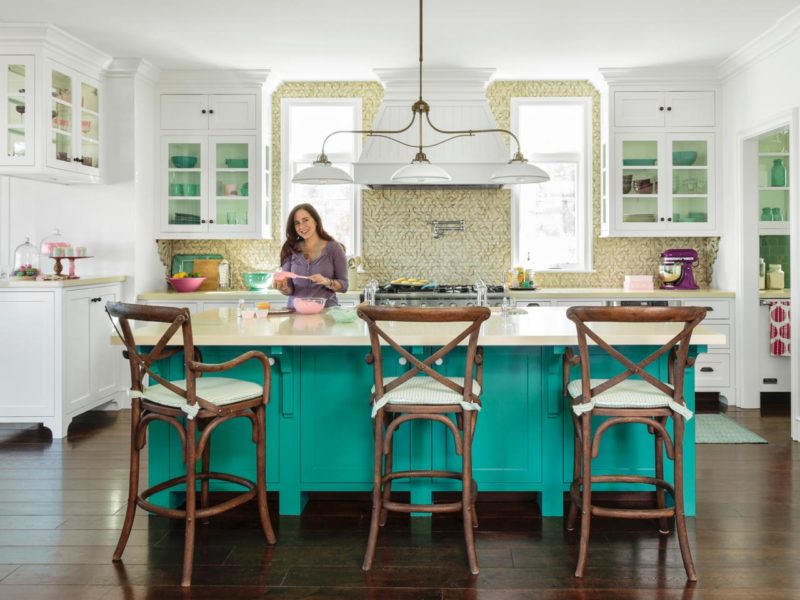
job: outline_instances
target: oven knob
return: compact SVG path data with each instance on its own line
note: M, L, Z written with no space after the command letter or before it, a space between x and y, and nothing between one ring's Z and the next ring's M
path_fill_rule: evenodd
M424 301L421 301L419 305L421 307L426 307L427 305L428 304Z
M449 306L452 307L457 307L457 303L455 302L450 302Z
M407 303L405 302L399 302L398 305L402 307L407 305Z
M471 306L475 306L475 303L470 301L469 300L466 304L466 306L471 307Z

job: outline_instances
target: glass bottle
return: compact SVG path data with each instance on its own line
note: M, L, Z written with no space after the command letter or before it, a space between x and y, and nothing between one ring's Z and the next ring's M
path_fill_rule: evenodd
M780 264L770 264L768 268L766 276L767 278L767 289L774 290L780 290L784 289L784 273Z
M763 209L762 207L762 212L760 218L761 221L772 221L773 217L773 215L772 211L770 207L764 207Z
M230 269L229 262L224 259L219 262L218 268L218 285L220 290L226 290L230 288Z
M781 159L775 159L771 171L771 187L786 187L786 169L783 164Z
M766 265L764 259L760 257L759 268L759 290L763 290L766 289Z
M374 279L369 281L365 287L364 292L364 302L368 305L372 306L376 305L376 295L378 287L378 282Z

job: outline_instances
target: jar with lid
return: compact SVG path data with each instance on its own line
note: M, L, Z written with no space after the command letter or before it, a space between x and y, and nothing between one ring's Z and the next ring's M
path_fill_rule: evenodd
M26 237L25 242L16 248L14 258L14 269L13 276L19 278L25 278L34 279L39 273L39 250L30 243L30 238Z
M218 287L222 290L226 290L230 288L230 268L229 263L226 259L222 259L218 265Z
M784 289L784 273L780 264L770 264L766 273L767 285L767 289L774 290L780 290Z
M42 239L39 245L42 271L43 273L51 261L47 260L54 255L65 255L65 251L56 250L56 248L65 249L71 246L71 244L65 240L57 227L53 232Z
M766 289L766 265L764 259L760 257L759 268L759 290L763 290Z

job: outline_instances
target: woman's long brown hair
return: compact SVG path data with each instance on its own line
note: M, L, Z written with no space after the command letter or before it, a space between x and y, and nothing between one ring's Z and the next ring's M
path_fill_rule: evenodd
M292 253L299 250L298 246L302 239L296 231L294 223L296 212L302 209L308 212L316 224L316 231L320 238L327 241L332 241L335 239L324 230L319 213L311 204L303 203L294 207L290 212L286 225L286 240L281 248L280 255L280 260L281 266Z

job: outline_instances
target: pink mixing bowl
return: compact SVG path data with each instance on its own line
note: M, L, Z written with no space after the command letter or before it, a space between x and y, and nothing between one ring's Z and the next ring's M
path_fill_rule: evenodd
M183 293L196 291L205 280L207 278L203 277L190 278L168 278L167 280L177 292Z
M310 298L295 298L293 304L297 313L304 314L313 314L320 313L323 309L327 300L324 298L308 297Z

